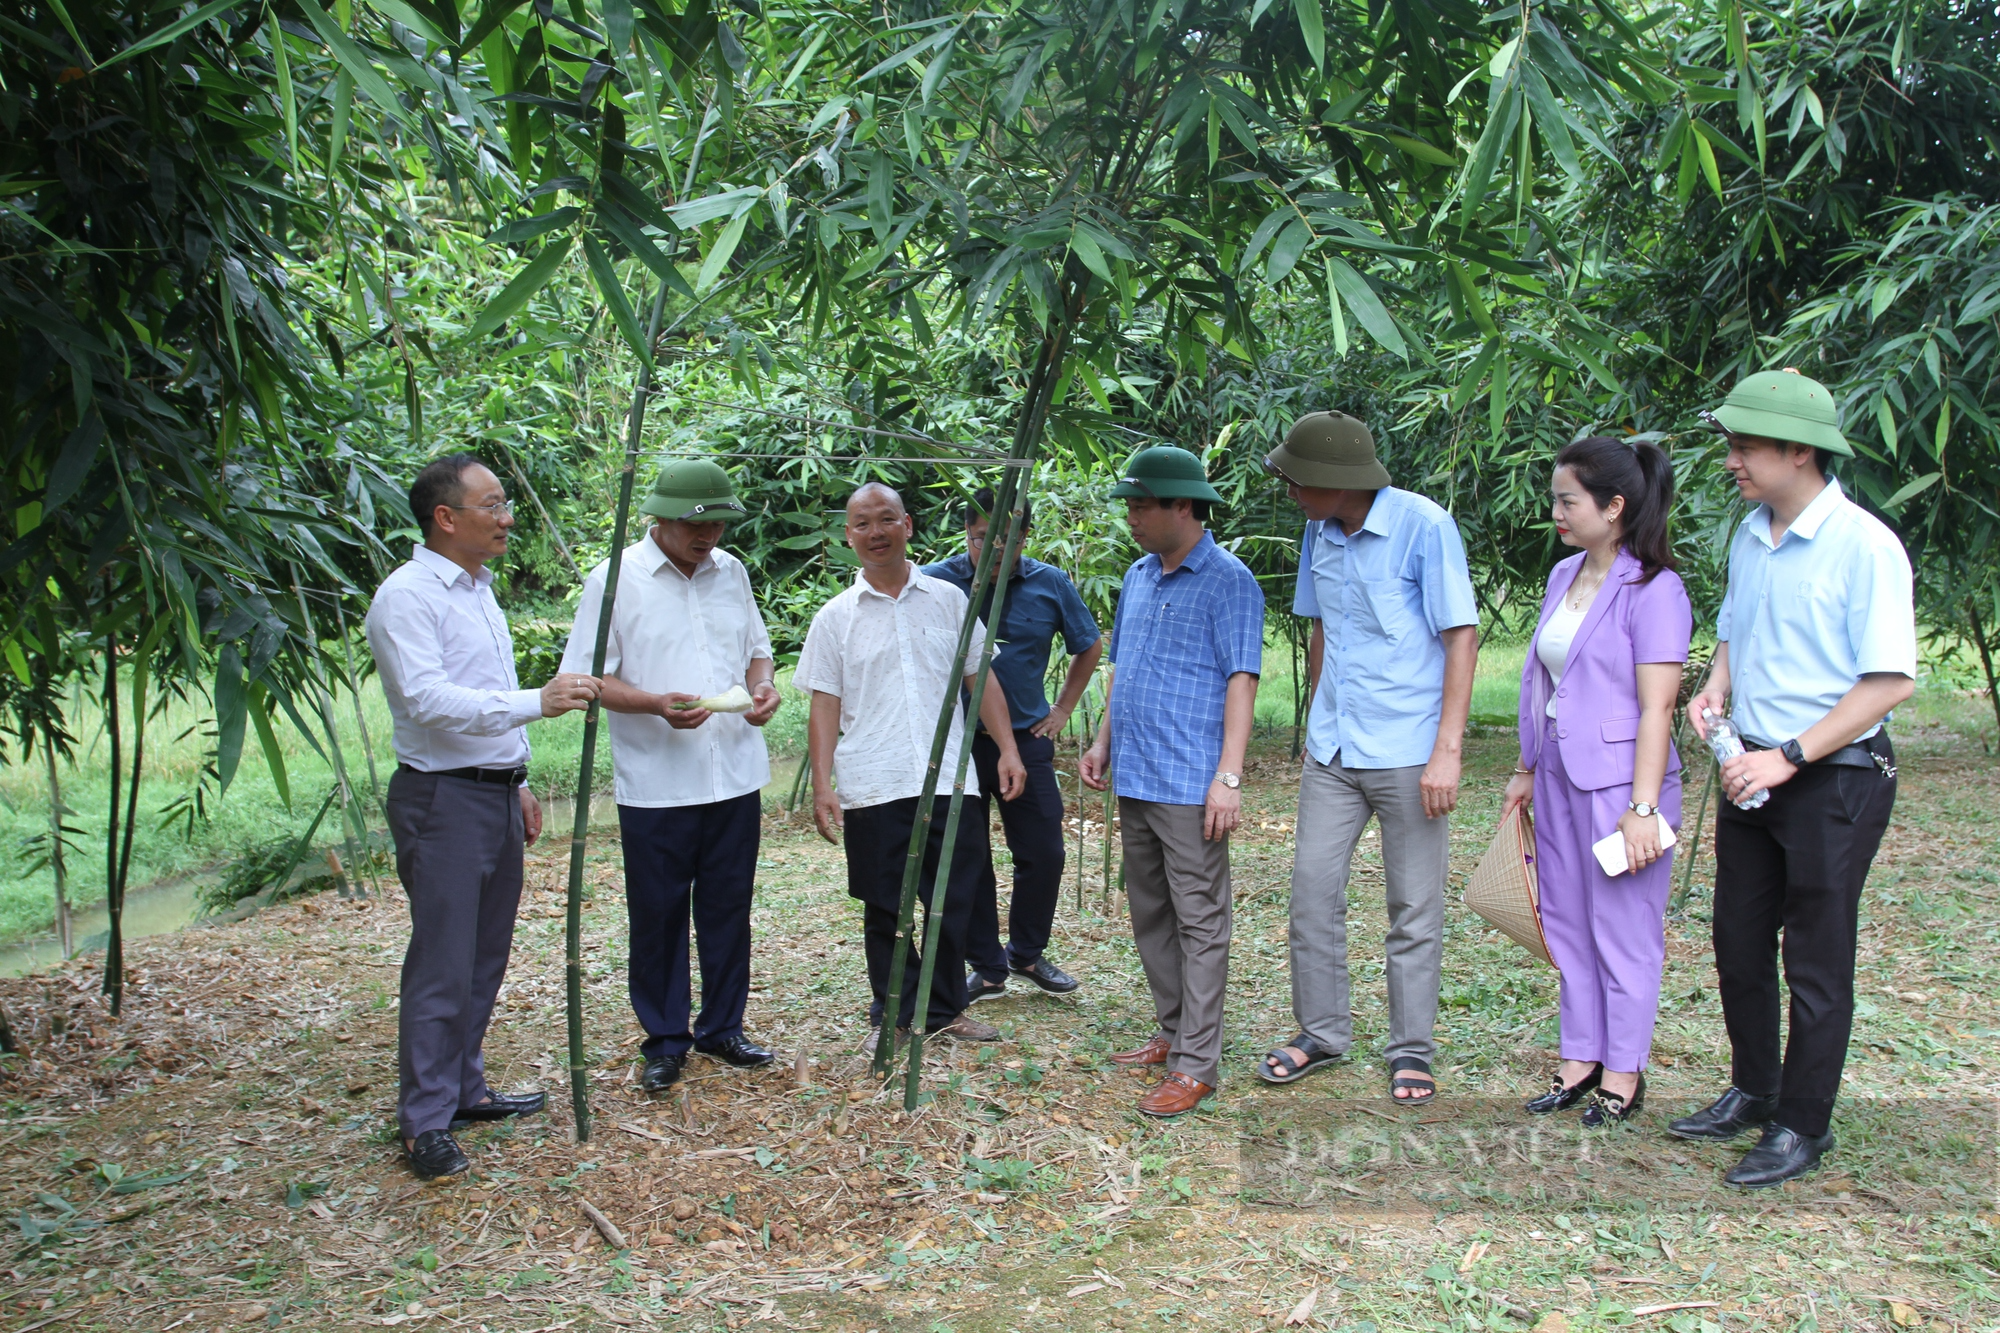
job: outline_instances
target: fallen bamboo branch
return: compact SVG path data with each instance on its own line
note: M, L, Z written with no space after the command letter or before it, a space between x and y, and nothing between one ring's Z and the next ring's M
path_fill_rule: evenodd
M623 1250L629 1248L625 1238L617 1226L587 1199L579 1198L578 1202L580 1209L606 1241L615 1249Z

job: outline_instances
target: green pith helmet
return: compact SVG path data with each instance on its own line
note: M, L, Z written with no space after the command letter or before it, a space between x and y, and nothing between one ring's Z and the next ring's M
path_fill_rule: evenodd
M1187 498L1220 502L1222 498L1208 481L1202 463L1193 453L1175 446L1156 446L1139 451L1128 460L1119 483L1111 492L1112 498L1148 498L1164 500Z
M726 518L732 513L748 512L735 496L729 475L718 463L705 459L685 459L666 464L658 475L649 496L638 506L641 513L664 519L699 519L705 521Z
M1826 387L1792 369L1758 372L1739 381L1712 416L1730 434L1758 436L1816 447L1844 457L1853 457L1853 449L1840 432L1838 411Z
M1378 490L1391 486L1390 476L1376 457L1374 439L1368 427L1358 419L1337 411L1320 411L1299 418L1282 443L1264 460L1266 469L1289 482L1308 487L1351 490Z

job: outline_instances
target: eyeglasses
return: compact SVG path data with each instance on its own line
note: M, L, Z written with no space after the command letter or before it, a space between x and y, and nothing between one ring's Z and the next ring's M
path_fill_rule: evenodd
M1697 413L1698 419L1715 432L1727 437L1732 434L1712 411L1702 410Z
M1262 467L1267 474L1279 480L1288 486L1299 485L1281 470L1267 457L1262 462Z
M449 505L445 506L456 510L475 512L483 512L496 519L512 518L514 511L514 503L510 500L502 500L485 505L477 506Z

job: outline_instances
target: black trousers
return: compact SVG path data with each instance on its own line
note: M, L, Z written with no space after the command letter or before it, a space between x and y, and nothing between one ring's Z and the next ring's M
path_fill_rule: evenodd
M750 980L751 939L750 918L761 829L761 796L753 792L723 801L671 808L618 807L625 874L630 942L628 988L632 1007L647 1037L640 1050L648 1058L684 1054L693 1046L708 1046L741 1033ZM701 967L701 1011L692 1026L689 930L691 920Z
M399 876L409 900L413 926L400 978L398 1120L405 1138L447 1127L458 1109L486 1099L482 1046L509 959L524 870L524 825L518 788L398 768L390 780L386 805Z
M844 811L844 843L850 894L864 905L864 945L872 993L870 1023L880 1024L891 967L906 857L921 798L912 798ZM966 1007L965 946L979 869L987 859L986 815L981 797L965 798L939 922L940 932L925 1025L927 1033L951 1024ZM919 886L919 899L923 906L907 958L896 1026L911 1027L916 1006L917 987L949 807L948 797L935 797Z
M1813 765L1772 791L1764 807L1746 811L1725 800L1719 805L1713 937L1720 997L1733 1054L1732 1082L1748 1095L1780 1096L1775 1122L1809 1137L1826 1133L1841 1079L1852 1025L1859 900L1893 806L1897 782L1876 768ZM1781 947L1785 982L1790 991L1789 1031L1781 1057L1778 966Z
M1013 859L1014 882L1008 922L1008 942L1003 950L999 936L996 875L990 852L981 866L966 950L971 967L987 980L1004 981L1011 967L1024 968L1040 960L1048 943L1061 890L1065 859L1065 806L1054 768L1055 741L1022 729L1013 732L1027 778L1023 792L1013 801L999 799L998 746L985 732L975 737L972 754L988 807L997 805L1005 839Z

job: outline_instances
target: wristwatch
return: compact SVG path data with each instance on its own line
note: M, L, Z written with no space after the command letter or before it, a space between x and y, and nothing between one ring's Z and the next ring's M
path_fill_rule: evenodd
M1231 789L1240 789L1241 779L1238 774L1230 772L1217 772L1213 781L1219 782Z
M1634 801L1628 803L1628 809L1643 818L1648 818L1657 814L1657 807L1649 803Z
M1794 738L1785 742L1779 747L1779 751L1786 760L1797 768L1804 768L1809 762L1803 752L1798 740Z

